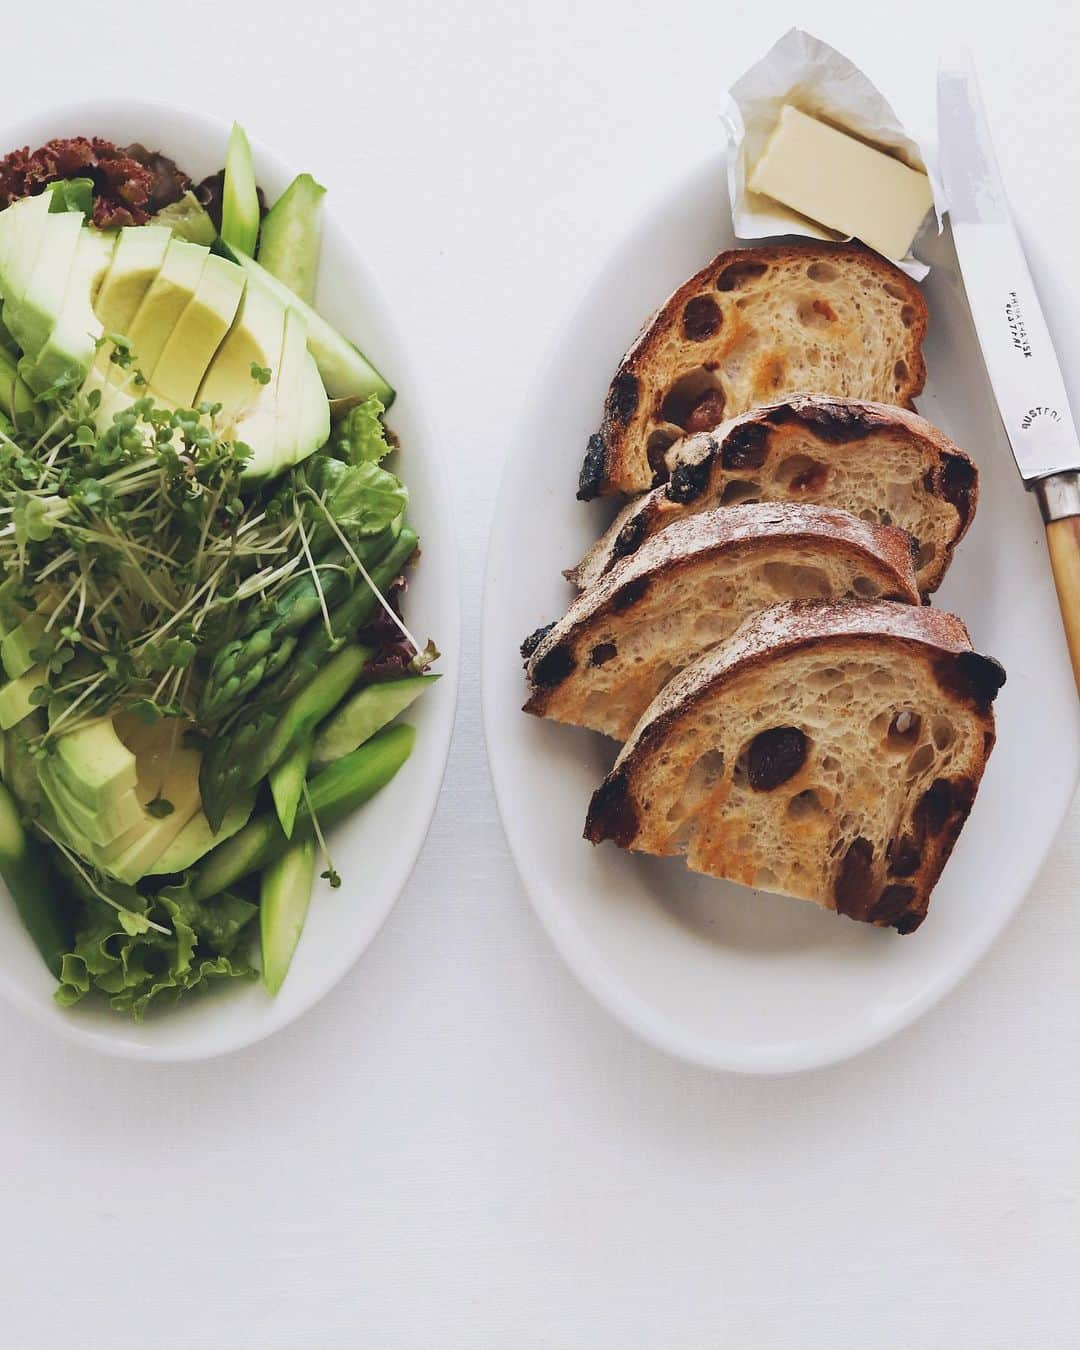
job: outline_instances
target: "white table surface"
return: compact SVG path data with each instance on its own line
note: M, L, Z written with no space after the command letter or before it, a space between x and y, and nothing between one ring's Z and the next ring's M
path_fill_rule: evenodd
M459 1350L528 1347L801 1350L1034 1350L1075 1345L1080 1334L1080 1149L1080 812L1071 821L1020 916L971 979L903 1037L833 1070L770 1082L710 1075L665 1059L632 1039L578 989L532 916L500 831L480 729L476 644L486 536L500 470L524 395L580 290L638 211L716 146L722 89L794 21L850 52L906 111L930 112L938 46L974 45L1007 178L1035 261L1059 260L1049 307L1063 346L1080 313L1077 259L1080 22L1073 7L1044 0L910 0L904 7L826 3L441 0L423 4L77 3L4 7L4 104L11 118L50 100L124 91L206 103L318 175L355 229L412 339L452 478L464 570L465 655L457 736L438 814L422 859L389 924L351 976L312 1015L272 1041L224 1061L159 1070L91 1056L0 1009L0 1350L292 1347Z

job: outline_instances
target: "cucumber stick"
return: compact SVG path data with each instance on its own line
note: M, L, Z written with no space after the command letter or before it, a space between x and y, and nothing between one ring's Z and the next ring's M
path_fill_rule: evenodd
M259 229L260 217L258 195L250 146L244 130L238 123L234 123L229 139L226 156L222 194L222 216L221 237L238 253L250 257L254 255Z
M219 245L223 254L245 269L249 276L271 292L283 305L299 310L307 322L307 345L317 365L329 399L338 399L353 396L365 398L374 392L388 409L395 396L394 389L353 343L347 340L298 295L254 259L234 247L223 237Z
M289 753L271 772L269 778L271 792L281 827L287 838L291 838L311 756L311 740L306 738L292 749Z
M311 813L315 814L322 828L330 828L372 797L392 779L410 755L415 739L415 729L405 723L385 729L356 751L314 776L308 783L308 795L298 808L294 833L307 835L311 829ZM286 851L290 843L281 828L275 812L263 812L207 856L191 882L192 897L202 901L222 892L247 875L263 869Z
M270 734L254 748L246 771L245 784L252 788L290 753L294 746L309 739L314 727L333 711L353 686L372 655L372 649L356 644L345 648L330 657L316 674L291 700L283 710Z
M47 847L25 831L21 823L17 806L7 788L0 783L0 874L7 886L24 925L51 972L59 977L62 956L71 949L74 939L74 928L71 903L55 870Z
M420 675L368 685L348 700L319 730L311 755L312 761L319 766L331 763L353 752L413 703L431 684L439 679L440 675Z
M321 210L325 189L308 173L297 176L270 210L262 223L257 262L309 305L314 303L321 237Z
M304 925L313 887L316 851L314 837L306 836L292 843L262 874L260 890L260 931L264 985L271 995L276 995L286 976Z

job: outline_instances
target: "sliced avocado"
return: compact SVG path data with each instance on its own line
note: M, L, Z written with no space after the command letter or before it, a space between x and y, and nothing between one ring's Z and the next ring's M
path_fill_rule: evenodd
M47 681L47 671L43 665L34 665L17 678L10 680L0 688L0 729L6 731L15 726L31 713L36 705L31 702L31 696L35 690Z
M293 459L279 467L286 468L305 459L327 443L330 433L330 420L329 405L315 359L306 350L304 364L305 368L301 379L300 414Z
M117 796L103 800L99 808L90 808L74 794L47 758L40 765L38 771L41 784L59 817L63 818L67 826L75 830L74 838L80 841L84 839L97 846L106 846L141 823L146 816L134 789L123 790Z
M198 781L201 753L183 744L183 727L173 719L163 719L149 726L134 714L122 713L113 720L116 734L137 762L135 791L143 816L137 825L97 852L97 861L117 878L131 885L139 880L176 838L200 807ZM166 814L160 814L160 805L167 802L173 808Z
M116 237L82 225L60 315L45 344L32 360L28 356L20 364L20 372L30 387L39 392L61 381L70 381L73 386L82 383L94 360L97 340L102 336L102 325L94 313L93 304L112 257ZM64 214L51 216L50 220L65 221L73 217Z
M161 269L170 240L169 231L155 226L121 228L110 266L102 282L95 304L95 311L105 333L127 337L135 316L151 284ZM119 387L127 384L129 374L111 363L114 347L107 341L97 351L84 391L96 388L102 393L102 400L96 420L101 428L108 425L114 412L120 411L132 401L132 396Z
M151 385L162 397L179 407L192 407L207 370L232 325L241 301L246 281L242 270L217 255L209 255L197 290L175 326L151 376Z
M93 810L105 801L137 785L136 757L118 736L111 718L103 717L58 737L54 768L75 796Z
M134 362L148 382L182 315L196 293L209 255L204 247L174 237L169 243L162 265L146 292L125 334L132 345Z
M98 295L95 310L105 332L128 336L132 322L147 291L162 267L170 241L170 231L157 226L124 227L119 233L113 258ZM108 353L103 350L101 360L108 361Z
M297 459L302 422L304 384L308 368L307 335L307 322L297 308L291 308L286 313L284 338L276 397L276 420L274 472L279 472Z
M257 404L273 397L284 338L285 308L262 287L246 287L233 325L208 368L197 395L198 400L222 404L222 423L230 424ZM261 384L252 374L252 365L271 370L270 384Z
M49 214L50 197L44 193L14 203L0 214L0 220L4 223L3 244L0 248L0 293L3 297L5 316L9 306L18 307L29 281L41 242L40 221Z
M21 299L7 304L4 311L6 325L24 354L30 358L35 357L43 346L61 314L82 227L82 217L75 213L45 214L37 223L41 238L35 262Z
M253 259L219 242L221 250L280 300L283 305L299 309L306 319L308 326L308 345L316 361L328 396L333 399L377 394L385 407L389 407L395 396L394 389L353 344L344 337L296 294Z
M146 871L145 876L181 872L192 866L218 844L231 837L246 825L252 813L255 798L252 794L233 802L227 810L218 833L214 833L204 813L200 810L196 811L173 841Z
M40 643L45 631L47 616L38 610L26 615L19 625L0 640L0 660L9 679L16 680L30 670L35 664L35 658L31 653Z

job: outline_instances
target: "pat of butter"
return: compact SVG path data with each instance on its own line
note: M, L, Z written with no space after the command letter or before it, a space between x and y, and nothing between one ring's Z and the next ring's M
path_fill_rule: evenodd
M904 258L933 200L928 176L891 157L787 104L760 160L750 176L749 187L829 228L858 239L889 258Z

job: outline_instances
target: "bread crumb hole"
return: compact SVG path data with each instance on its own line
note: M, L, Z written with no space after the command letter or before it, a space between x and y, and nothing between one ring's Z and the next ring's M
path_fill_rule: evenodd
M907 764L907 776L912 779L924 774L935 762L935 752L932 744L924 744L912 755Z
M800 323L805 327L813 329L819 329L827 327L837 319L836 311L825 301L819 298L812 298L806 297L799 301L797 308L797 315Z
M823 570L811 566L773 561L764 564L762 571L766 581L779 599L802 599L827 598L830 594L829 578Z
M886 738L888 746L895 751L907 751L917 744L920 737L922 722L920 716L912 710L904 709L897 712L891 720Z
M942 717L935 717L931 723L931 737L936 748L940 751L947 749L954 739L954 729L951 722L947 719Z
M806 789L790 799L787 808L787 815L793 820L802 820L823 814L825 809L816 789Z
M821 491L830 475L828 467L810 456L803 454L796 454L787 457L779 464L775 472L776 482L791 491L808 493Z
M816 282L827 283L836 279L838 275L837 269L831 264L821 261L817 261L810 264L806 270L806 274L809 279Z
M758 500L761 492L761 485L755 481L734 479L725 484L721 497L721 503L727 505L750 502Z
M852 588L856 595L862 598L876 598L880 593L880 588L874 580L860 574L853 579Z

